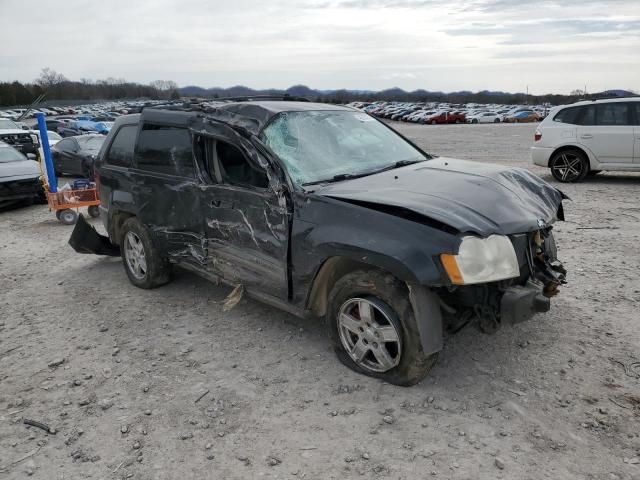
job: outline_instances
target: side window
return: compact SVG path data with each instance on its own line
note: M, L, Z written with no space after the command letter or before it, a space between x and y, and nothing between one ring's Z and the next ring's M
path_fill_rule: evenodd
M635 125L640 125L640 102L633 102L633 104L635 108Z
M126 167L131 166L133 156L137 126L135 125L125 125L118 130L114 139L105 158L105 162L110 165Z
M148 171L191 178L195 177L191 134L187 128L150 124L146 123L139 135L136 155L137 167Z
M597 114L597 125L606 126L620 126L629 125L629 103L612 102L610 103L606 103L598 104L596 108Z
M65 139L61 141L56 145L56 150L68 152L73 152L77 150L77 146L76 142L72 139Z
M216 153L223 183L239 186L249 187L264 188L268 188L268 178L266 174L263 170L249 162L240 150L236 147L226 142L218 140L215 145Z

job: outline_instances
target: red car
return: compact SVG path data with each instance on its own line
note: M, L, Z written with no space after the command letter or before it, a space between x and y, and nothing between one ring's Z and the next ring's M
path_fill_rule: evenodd
M425 117L422 121L422 123L429 124L446 124L461 123L465 123L466 119L465 115L460 112L452 112L442 111L428 117Z

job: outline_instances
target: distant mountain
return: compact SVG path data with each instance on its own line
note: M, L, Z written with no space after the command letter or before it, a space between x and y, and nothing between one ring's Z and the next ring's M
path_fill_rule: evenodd
M567 103L578 100L578 96L552 94L542 95L527 95L521 92L514 93L485 90L479 92L459 91L446 93L441 91L431 91L420 89L408 92L401 88L395 87L378 91L341 89L335 90L317 90L304 85L295 85L285 89L265 89L259 90L241 85L234 86L227 88L218 87L206 88L191 85L183 87L178 90L181 96L187 97L216 98L267 95L287 95L307 98L311 100L326 102L343 103L351 101L375 101L379 100L394 101L402 101L466 103L474 102L481 103L516 104L540 102L556 104ZM614 89L596 94L588 95L588 98L605 97L622 97L634 94L630 90Z

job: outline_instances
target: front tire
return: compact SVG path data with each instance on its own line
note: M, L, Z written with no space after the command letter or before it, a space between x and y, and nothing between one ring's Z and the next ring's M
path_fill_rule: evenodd
M558 152L554 154L550 161L551 172L554 178L560 182L565 183L576 183L581 181L585 178L589 171L589 165L586 156L580 151L576 149L570 149Z
M150 236L147 229L141 224L137 218L133 217L125 221L121 231L120 245L124 268L131 283L140 288L151 289L167 283L170 279L171 266L165 258L161 257Z
M428 355L423 352L420 336L406 286L391 275L375 270L359 270L346 275L336 282L330 294L327 318L330 336L336 353L340 361L353 370L400 386L411 386L423 379L431 369L437 360L437 353Z

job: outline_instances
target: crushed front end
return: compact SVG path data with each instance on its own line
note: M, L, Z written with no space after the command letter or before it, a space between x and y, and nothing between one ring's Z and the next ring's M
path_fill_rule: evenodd
M556 247L551 226L530 233L514 234L508 236L516 256L519 273L517 277L491 282L468 285L453 285L440 288L438 292L443 303L442 307L449 329L455 331L470 323L476 324L480 330L486 333L493 333L505 324L515 324L527 320L537 313L549 311L550 307L550 299L559 293L559 286L566 283L566 270L558 260Z

